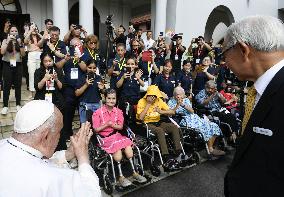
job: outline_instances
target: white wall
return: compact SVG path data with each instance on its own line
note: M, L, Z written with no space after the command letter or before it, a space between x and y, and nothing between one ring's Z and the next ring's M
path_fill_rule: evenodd
M219 23L216 27L214 31L213 32L212 37L214 46L216 44L223 38L226 31L228 27L223 23Z
M284 9L284 1L282 0L278 0L278 9Z
M205 4L205 1L184 0L177 0L176 16L176 20L175 33L183 32L185 36L184 37L184 45L189 46L191 39L200 35L204 35L205 27L208 17L214 8L220 5L224 5L230 9L234 17L235 21L237 21L246 16L251 15L262 14L269 15L277 17L278 11L277 13L278 5L278 0L254 0L256 1L241 0L237 1L233 0L218 0L212 1L208 0Z
M30 20L36 23L37 24L39 29L42 30L44 27L44 20L48 18L52 18L52 1L50 0L19 0L22 9L22 13L25 14L30 14Z

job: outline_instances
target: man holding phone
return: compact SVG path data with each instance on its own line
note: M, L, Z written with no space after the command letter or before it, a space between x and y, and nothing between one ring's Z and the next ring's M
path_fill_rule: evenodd
M121 43L118 43L116 47L116 54L114 59L110 59L108 66L108 70L107 71L109 76L111 77L110 82L110 88L115 89L116 89L116 86L117 78L120 74L120 73L124 68L126 64L125 53L126 53L126 49L125 44Z
M169 46L169 49L171 53L170 58L173 62L173 72L177 75L180 71L181 73L181 61L184 51L185 53L186 47L182 45L182 34L175 34L172 39L172 41Z

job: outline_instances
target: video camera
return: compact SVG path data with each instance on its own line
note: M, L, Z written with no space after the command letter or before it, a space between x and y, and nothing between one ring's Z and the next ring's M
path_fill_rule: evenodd
M113 39L113 33L114 25L113 27L112 17L115 15L111 14L107 16L105 23L107 27L107 31L106 34L108 37Z

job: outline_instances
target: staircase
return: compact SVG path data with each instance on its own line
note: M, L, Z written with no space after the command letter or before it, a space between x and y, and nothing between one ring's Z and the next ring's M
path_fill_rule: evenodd
M10 92L9 105L9 112L5 115L0 114L0 139L4 139L5 138L10 137L13 131L13 125L16 114L16 107L15 92L13 89ZM26 85L25 80L23 80L21 90L21 106L32 100L31 97L31 93L27 90L27 86ZM79 128L80 124L78 112L76 111L73 123L73 130L77 130ZM2 110L3 106L3 91L1 91L0 107L0 111Z

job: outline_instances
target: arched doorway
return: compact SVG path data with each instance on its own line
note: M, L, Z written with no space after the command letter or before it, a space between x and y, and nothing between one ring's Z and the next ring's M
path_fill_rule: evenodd
M71 8L69 12L69 25L74 24L79 24L79 2L78 2L74 4ZM99 28L100 20L100 16L96 8L94 6L93 8L93 12L94 28L94 34L98 36L99 38Z
M235 21L232 13L229 8L223 5L222 5L215 7L209 16L206 23L205 30L204 38L209 41L212 37L214 31L214 35L215 39L221 39L221 35L224 31L224 27L225 28L231 25ZM221 40L214 40L214 43L217 43ZM216 26L218 30L216 32ZM216 34L220 33L219 34L219 35Z
M30 15L28 14L22 14L21 4L20 4L19 0L0 0L0 25L1 31L4 29L2 29L4 26L4 22L5 22L7 18L11 20L11 23L17 25L17 28L18 26L20 32L23 33L23 24L30 21Z

